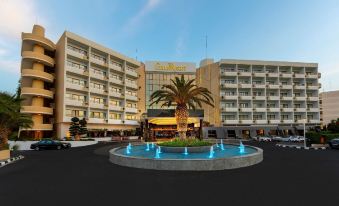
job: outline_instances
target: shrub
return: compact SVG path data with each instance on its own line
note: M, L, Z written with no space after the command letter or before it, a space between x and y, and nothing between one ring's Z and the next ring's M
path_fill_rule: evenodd
M324 132L308 132L306 133L306 137L309 138L311 143L320 143L321 136L325 138L325 142L329 142L331 140L335 138L339 138L339 133L333 133L326 131L322 131Z
M11 149L12 151L16 151L19 150L20 146L16 144L14 145L13 145Z
M163 142L158 144L159 146L176 147L189 147L206 146L211 146L212 144L212 143L205 141L204 141L197 139L182 139L176 138L171 141Z

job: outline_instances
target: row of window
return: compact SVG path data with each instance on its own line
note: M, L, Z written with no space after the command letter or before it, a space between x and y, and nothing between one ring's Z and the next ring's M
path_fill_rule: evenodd
M82 118L86 117L86 111L81 110L67 109L66 112L66 116L69 117L77 117ZM90 112L90 118L93 118L106 119L106 113L104 112L100 112L92 111L94 112ZM111 113L110 111L109 116L110 119L114 119L121 120L122 116L122 114L120 113ZM128 120L137 120L136 115L128 114L127 113L125 118Z
M222 104L222 107L225 108L236 108L236 104L235 102L232 102L228 103ZM250 108L250 104L248 103L239 103L239 108ZM268 103L270 104L267 104L267 108L277 108L277 104L272 103ZM301 104L295 104L292 106L294 106L293 108L306 108ZM291 104L281 104L281 108L292 108L290 105ZM263 108L263 104L254 104L253 107L256 108ZM312 104L307 104L307 108L314 108L314 105Z
M252 115L222 115L222 119L223 121L226 120L252 120ZM257 115L253 115L253 120L266 120L266 115L256 114ZM268 114L267 116L267 120L279 120L278 115L272 114ZM291 115L283 114L284 115L280 115L280 120L291 120ZM294 115L294 120L302 120L304 116L300 115ZM314 119L314 115L307 115L307 119Z
M228 84L236 84L237 81L235 80L230 80L228 79L223 81L225 82L223 83ZM249 80L239 80L238 83L241 84L251 84L251 81ZM263 81L255 80L257 81L252 81L252 84L257 85L264 85L264 83ZM278 85L280 84L276 81L266 81L266 84L269 85ZM293 85L296 86L305 86L305 83L301 82L293 82ZM315 82L308 82L307 81L306 86L316 86L319 85ZM281 85L292 85L291 82L285 81L280 81Z

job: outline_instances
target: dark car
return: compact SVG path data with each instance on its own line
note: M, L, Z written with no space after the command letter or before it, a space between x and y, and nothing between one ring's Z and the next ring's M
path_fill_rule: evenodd
M335 138L335 139L330 140L329 145L332 149L339 149L339 138Z
M57 150L69 148L71 147L71 144L53 140L42 140L36 143L31 144L30 148L35 150L48 149L57 149Z

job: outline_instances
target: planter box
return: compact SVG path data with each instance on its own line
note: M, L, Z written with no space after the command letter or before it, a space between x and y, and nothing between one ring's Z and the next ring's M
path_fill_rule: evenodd
M1 150L0 153L0 162L2 160L6 160L10 158L10 150Z
M212 146L202 146L198 147L187 147L187 152L190 153L200 153L209 152L211 147ZM160 146L162 152L171 153L184 153L185 149L185 147L172 147Z

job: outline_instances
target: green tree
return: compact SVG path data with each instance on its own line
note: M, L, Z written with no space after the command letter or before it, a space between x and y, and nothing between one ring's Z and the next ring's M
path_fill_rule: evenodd
M197 105L202 108L202 103L204 103L213 107L214 107L214 101L209 90L205 88L196 86L194 83L195 79L189 80L185 80L184 75L182 75L181 78L177 77L173 80L171 80L172 84L168 85L163 85L161 89L152 93L150 99L151 103L150 106L161 103L161 107L167 106L168 107L175 106L175 116L177 124L177 130L181 139L185 139L186 137L188 117L189 117L188 108L195 110Z
M330 122L327 126L327 130L331 131L333 133L339 133L339 119L335 120L332 120L331 123Z
M71 136L75 138L75 140L79 140L80 138L80 125L79 118L75 117L74 116L71 120L71 124L69 128L69 133L70 131Z
M80 128L80 132L79 130L80 135L85 135L86 133L86 136L88 132L87 127L87 122L85 118L84 118L80 120L79 119Z
M33 124L33 122L31 118L31 115L27 114L20 113L21 106L21 102L24 100L17 95L12 95L8 93L4 92L0 92L0 150L7 147L8 143L8 139L9 135L13 132L18 132L19 128L30 128Z

